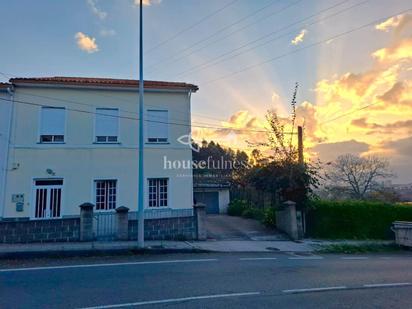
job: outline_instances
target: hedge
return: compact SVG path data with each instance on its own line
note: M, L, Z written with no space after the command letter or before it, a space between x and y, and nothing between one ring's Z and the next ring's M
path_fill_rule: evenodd
M393 239L394 235L390 228L393 221L401 220L402 221L412 221L412 206L396 204L389 204L378 202L354 201L320 201L311 201L306 218L307 228L307 233L308 237L334 239Z
M266 226L273 228L276 226L275 209L271 207L265 209L261 208L257 208L251 205L245 200L235 199L230 202L227 212L229 216L240 216L261 221Z

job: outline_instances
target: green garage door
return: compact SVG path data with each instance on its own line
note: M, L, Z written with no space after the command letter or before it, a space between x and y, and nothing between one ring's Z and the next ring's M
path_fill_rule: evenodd
M218 192L195 192L194 195L196 203L202 203L206 205L206 213L209 214L218 214L219 212L219 199Z

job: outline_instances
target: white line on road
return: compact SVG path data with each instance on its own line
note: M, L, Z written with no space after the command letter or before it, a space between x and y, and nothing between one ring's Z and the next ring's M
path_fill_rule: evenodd
M345 286L333 286L331 287L312 288L298 289L296 289L282 290L283 293L292 293L290 294L301 293L316 292L327 291L340 290L347 289L347 287Z
M365 260L369 258L367 257L341 257L341 259L348 260Z
M0 269L0 272L9 272L26 271L47 270L58 269L81 268L103 267L124 266L138 265L157 264L185 263L209 262L217 261L219 259L187 259L185 260L169 260L151 261L135 262L113 263L91 264L68 265L54 266L38 267L22 268Z
M370 288L389 287L406 286L412 285L412 284L408 282L403 282L405 283L390 283L372 284L367 284L363 285L363 287Z
M261 258L255 257L257 258L239 258L239 260L246 261L261 260L274 260L278 259L275 257L271 257Z
M143 301L131 303L108 305L81 308L83 309L87 309L108 308L114 308L125 307L138 306L156 304L160 304L178 302L188 301L195 300L212 299L221 298L234 297L245 296L260 295L260 292L246 292L242 293L219 294L210 295L194 296L191 297L177 298L159 300L147 301Z
M316 260L325 259L321 256L297 256L295 257L290 257L287 259L294 260Z

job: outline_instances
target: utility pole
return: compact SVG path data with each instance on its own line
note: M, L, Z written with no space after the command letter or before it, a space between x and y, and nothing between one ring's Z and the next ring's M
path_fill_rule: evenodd
M140 0L140 24L139 47L139 134L138 157L138 248L144 248L144 92L143 69L143 0Z
M303 165L304 161L303 152L303 128L302 126L298 126L298 158L299 164Z

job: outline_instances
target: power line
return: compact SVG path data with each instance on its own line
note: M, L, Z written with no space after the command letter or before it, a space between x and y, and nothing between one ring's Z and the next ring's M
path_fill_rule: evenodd
M324 9L315 14L313 14L305 18L288 25L277 30L264 35L254 40L240 46L234 49L224 53L214 58L204 62L198 65L174 75L175 76L181 76L190 75L194 72L203 70L211 66L213 66L225 61L226 60L231 60L236 57L278 40L297 31L298 29L293 30L266 41L262 43L235 54L233 52L240 50L248 46L253 44L282 31L305 21L343 4L351 0L345 0L334 5ZM305 27L309 27L313 25L326 20L339 14L343 13L356 7L364 4L371 0L366 0L348 7L322 18L302 26Z
M273 12L259 19L240 28L234 30L228 33L222 37L218 38L199 48L191 51L189 53L183 54L177 54L180 56L177 58L172 58L173 62L175 63L175 62L188 57L189 56L197 52L202 50L206 47L212 45L221 41L231 36L236 33L241 31L266 19L270 17L278 14L303 1L304 0L298 0L294 2L285 6L280 9ZM197 44L193 45L189 48L189 49L193 48ZM160 64L156 64L155 66L159 65Z
M230 28L259 13L272 5L276 0L271 0L268 4L253 12L247 15L228 25L221 28L215 32L211 34L205 38L198 41L192 44L191 45L180 50L172 56L164 58L149 66L146 68L149 69L158 66L166 62L175 61L179 60L191 54L181 54L186 51L191 49L196 46L220 34L226 30ZM276 11L242 28L243 29L259 22L272 15L279 13ZM202 49L207 46L216 42L215 40L211 43L207 44L200 49ZM287 7L289 7L303 0L299 0L292 4ZM234 31L238 33L238 30ZM178 56L178 58L174 57ZM230 33L233 34L234 32Z
M157 123L164 124L180 126L189 127L209 129L220 130L232 131L245 132L266 133L268 130L258 130L250 129L236 128L220 126L206 126L194 125L187 123L181 123L160 121L154 120L144 119L145 122ZM97 115L101 115L109 117L124 119L137 121L141 119L133 117L114 115L110 115L103 113L88 111L79 109L71 108L64 108L69 111L88 114ZM50 107L61 108L61 106L55 106L47 104L41 104L33 102L27 101L23 101L21 100L0 98L0 100L20 104L32 106L43 107ZM285 133L288 134L290 133Z
M203 86L204 85L210 84L230 77L244 72L249 70L280 59L285 57L307 49L327 42L341 37L354 32L383 21L387 19L407 12L411 10L411 8L404 10L392 15L382 18L377 19L373 21L358 27L349 30L327 38L313 43L294 50L266 60L252 65L247 66L241 69L211 80L203 82Z
M215 11L207 15L199 20L193 24L179 31L170 37L162 41L151 47L145 51L145 54L169 42L184 33L194 28L208 19L216 15L230 6L239 1L240 0L235 0L228 3L222 7Z
M343 117L345 117L349 115L359 111L362 110L369 108L369 107L377 104L379 102L375 102L371 103L356 109L346 113L340 115L322 122L318 124L321 125L334 121Z

